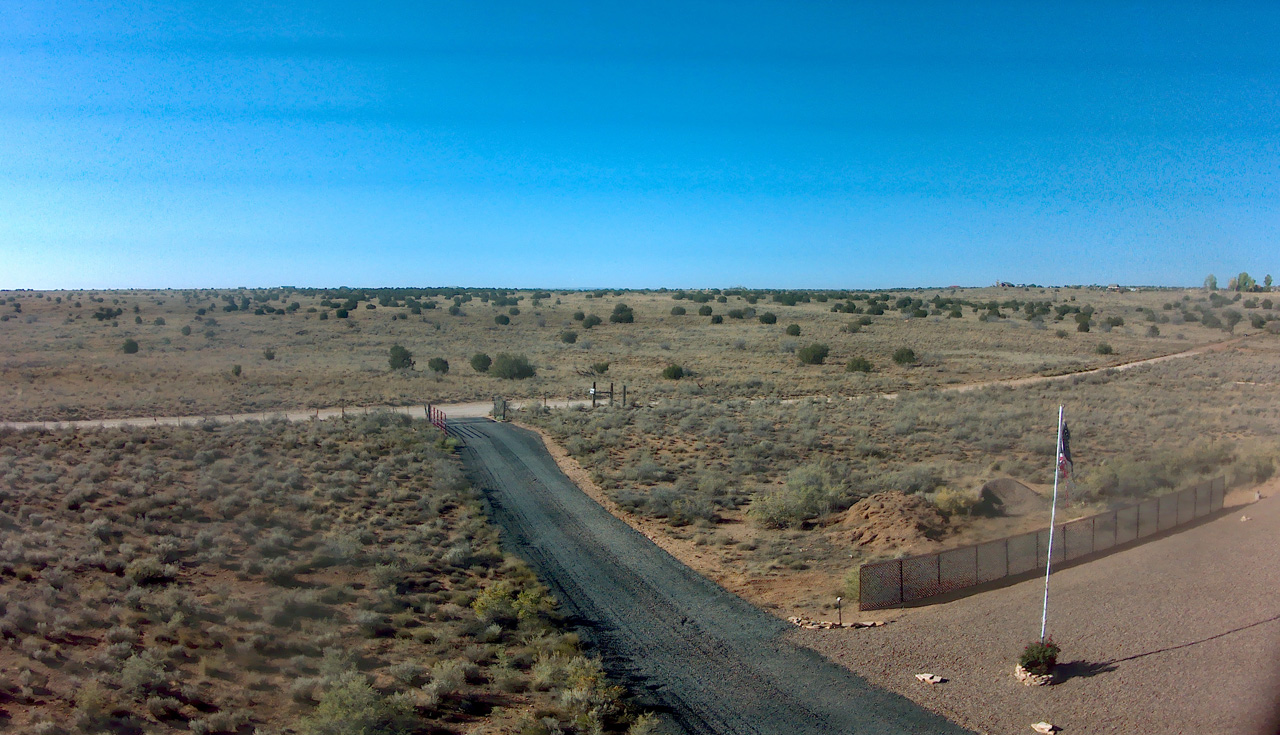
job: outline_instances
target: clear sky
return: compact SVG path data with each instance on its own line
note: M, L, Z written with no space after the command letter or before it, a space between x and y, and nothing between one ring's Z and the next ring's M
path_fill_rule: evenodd
M1012 282L1196 285L1206 276L1280 271L1280 3L798 2L490 3L94 3L0 0L0 288L402 285L682 287L711 286L866 288Z

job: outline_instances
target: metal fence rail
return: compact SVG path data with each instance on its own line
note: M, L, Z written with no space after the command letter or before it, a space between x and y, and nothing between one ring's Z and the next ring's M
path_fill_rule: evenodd
M889 608L1043 568L1049 544L1049 529L1044 529L966 547L861 565L859 580L859 606L862 611ZM1221 510L1225 493L1225 478L1218 478L1197 486L1098 515L1057 525L1053 538L1053 560L1055 564L1098 553L1181 525Z

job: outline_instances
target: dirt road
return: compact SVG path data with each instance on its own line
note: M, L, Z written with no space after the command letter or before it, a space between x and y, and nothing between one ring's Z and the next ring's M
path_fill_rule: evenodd
M1052 382L1072 380L1092 375L1133 369L1172 360L1180 359L1223 350L1242 342L1247 338L1245 336L1226 341L1198 346L1181 352L1121 363L1109 366L1055 375L1035 375L1018 378L1010 378L938 387L939 392L967 392L996 386L1017 387ZM889 399L896 399L899 393L885 393L880 396Z
M140 417L61 421L0 422L0 427L19 430L78 428L113 428L163 426L194 426L204 422L225 423L278 420L293 421L320 420L385 411L407 415L416 418L426 418L426 405L412 406L388 406L340 407L200 416ZM441 405L436 405L449 419L482 417L490 415L493 405L490 401ZM568 399L508 401L509 409L518 411L533 405L544 405L551 408L562 408L591 405L590 400Z
M584 638L598 650L612 674L628 680L631 690L647 694L645 704L665 713L667 730L676 733L732 735L755 733L959 733L965 731L901 697L882 690L787 639L792 627L742 601L684 566L587 497L562 474L535 434L507 424L461 419L450 425L464 440L463 461L472 484L484 492L510 549L528 559L584 630Z

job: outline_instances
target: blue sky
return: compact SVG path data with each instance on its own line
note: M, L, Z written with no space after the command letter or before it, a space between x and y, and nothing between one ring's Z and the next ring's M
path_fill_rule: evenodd
M371 8L323 3L82 4L0 1L0 288L403 285L683 287L714 286L867 288L1017 282L1194 285L1209 274L1280 272L1280 9L1276 3L632 3L387 3Z

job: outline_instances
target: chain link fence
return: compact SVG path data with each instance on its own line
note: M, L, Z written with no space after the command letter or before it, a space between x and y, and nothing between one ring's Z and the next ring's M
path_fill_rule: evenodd
M1049 542L1049 530L1045 529L961 548L861 565L859 577L859 606L862 611L889 608L1044 568ZM1225 493L1225 479L1219 478L1185 490L1146 500L1138 504L1058 525L1053 535L1052 559L1055 564L1098 553L1178 526L1221 510Z

